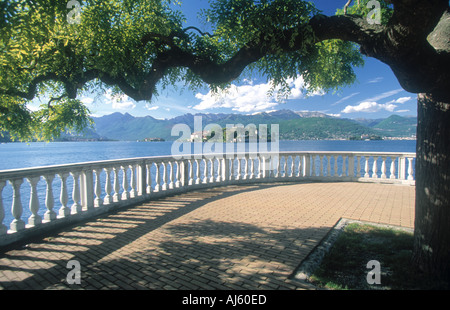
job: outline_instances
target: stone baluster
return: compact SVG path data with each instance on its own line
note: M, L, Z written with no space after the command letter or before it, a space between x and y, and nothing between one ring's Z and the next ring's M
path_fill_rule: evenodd
M343 177L347 176L347 170L346 161L347 157L346 155L342 155L342 172L341 177Z
M161 188L163 191L167 190L167 177L168 171L167 166L165 162L161 162L162 172L162 188Z
M31 215L28 220L28 225L31 226L36 226L42 223L42 219L40 215L38 215L39 207L39 200L37 192L37 183L39 182L40 178L41 177L30 177L32 178L27 178L27 179L30 184L31 189L30 190L30 197L29 208L31 212Z
M361 177L361 158L360 156L356 156L357 166L356 177Z
M382 158L381 175L381 179L385 179L387 178L386 173L386 163L387 157L383 156Z
M11 181L13 189L13 194L12 211L11 211L14 218L15 219L11 222L10 227L13 232L17 232L22 230L25 229L25 223L21 218L23 210L22 205L20 191L21 184L23 183L23 179L16 179Z
M326 156L327 166L327 177L330 177L331 175L331 156Z
M119 179L120 167L114 167L113 169L114 175L113 190L114 188L113 201L113 202L117 202L121 201L120 190L120 181Z
M356 176L355 171L355 157L353 155L349 154L348 157L348 176L350 177L354 177Z
M338 176L338 157L337 155L333 155L333 176L336 177Z
M221 181L222 162L222 159L217 157L213 160L214 166L214 178L215 182L216 182L220 183Z
M408 178L406 179L410 180L414 180L413 173L413 158L410 157L406 159L408 159Z
M152 192L152 185L151 168L151 164L145 164L147 172L146 175L146 183L147 187L146 188L146 192L147 194L151 194Z
M271 172L271 176L277 178L280 174L280 162L281 158L279 157L275 160L274 156L271 156L271 168L272 166Z
M237 169L236 169L237 171L236 180L240 180L241 178L241 158L239 157L237 157L237 166L236 164Z
M6 225L3 224L3 221L5 217L5 214L3 202L3 190L6 185L6 182L2 180L1 182L0 180L0 236L6 234L8 229Z
M298 160L297 173L297 177L302 177L303 175L303 166L302 162L303 160L303 156L298 156Z
M227 181L231 181L234 180L234 175L235 163L235 159L233 158L228 159L229 161L229 177Z
M44 178L46 182L47 187L46 194L45 203L47 210L44 215L44 221L49 222L55 220L57 217L56 213L53 211L54 205L54 201L53 188L52 184L54 179L54 175L45 175Z
M59 218L64 218L69 216L71 212L70 208L68 206L68 201L67 180L68 176L69 178L69 173L59 173L58 176L60 177L61 183L60 200L61 206L58 214Z
M231 160L225 156L222 160L223 161L222 172L223 173L222 177L222 181L225 182L229 182L230 180L230 170Z
M377 165L378 157L374 156L373 159L373 166L372 170L373 170L372 178L376 179L377 177L378 179L378 167Z
M396 161L395 157L391 157L390 174L390 179L396 179L396 170L395 159Z
M70 174L72 175L73 179L73 185L72 196L73 204L71 207L71 214L78 214L82 211L82 207L80 201L81 198L80 193L80 182L79 180L80 176L80 172L71 172Z
M194 184L193 173L193 161L190 159L187 160L188 170L188 186L192 185Z
M249 158L250 164L250 173L249 178L251 179L255 178L255 159L251 157Z
M130 194L130 198L134 198L138 196L137 191L137 184L136 180L137 174L136 176L137 166L135 165L129 165L130 171L130 188L131 186Z
M174 166L173 162L170 162L170 160L167 164L167 170L168 178L167 176L168 183L168 187L169 189L173 189L174 187L174 181L173 183L174 176L173 178L174 172Z
M126 166L121 166L122 171L123 175L122 182L122 186L123 192L122 190L122 195L121 199L124 200L129 200L130 198L129 186L128 181L128 167Z
M364 176L365 178L369 178L370 177L369 172L369 156L365 156L365 172Z
M215 179L214 178L215 173L214 162L213 158L211 158L209 159L210 167L210 183L214 183Z
M212 172L212 168L210 159L204 158L205 169L204 172L204 183L210 183L211 179Z
M160 169L161 163L155 163L156 170L155 179L155 190L154 188L155 192L161 191L160 190L160 172L161 174Z
M248 178L248 167L249 163L248 161L248 157L245 157L242 159L244 163L243 166L243 177L242 179L244 180Z
M195 183L196 184L200 184L200 164L198 159L195 159L196 172Z
M283 174L279 176L286 177L287 177L288 173L287 172L287 165L288 157L286 156L284 156L283 166L282 170L283 168Z
M105 204L109 204L113 203L113 199L111 195L112 188L111 185L111 179L110 175L112 170L112 168L105 168L105 172L106 176L105 181L105 195L103 203Z
M94 206L96 207L100 207L103 205L103 201L101 197L102 190L101 189L101 181L100 177L102 170L101 168L96 168L98 169L94 169L95 177L95 188L94 192L95 192Z
M179 188L181 184L180 179L180 161L176 161L175 164L176 165L175 172L175 184L174 184L176 188Z

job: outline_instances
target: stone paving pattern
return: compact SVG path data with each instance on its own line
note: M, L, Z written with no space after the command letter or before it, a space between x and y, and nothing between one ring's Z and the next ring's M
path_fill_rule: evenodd
M415 188L410 186L364 183L294 183L228 186L195 191L164 198L114 212L52 234L32 242L0 251L0 289L133 289L190 290L203 289L246 290L315 289L310 285L299 282L292 278L296 268L340 219L345 218L409 227L414 226L414 208ZM81 284L68 284L67 275L73 269L66 265L71 260L77 260L81 267Z

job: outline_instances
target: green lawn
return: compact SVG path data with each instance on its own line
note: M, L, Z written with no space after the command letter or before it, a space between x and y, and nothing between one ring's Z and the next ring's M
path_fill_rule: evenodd
M413 246L413 234L405 231L377 227L372 225L352 223L347 225L310 279L313 284L319 287L338 290L362 290L391 289L395 290L410 289L449 289L450 285L426 280L417 271L412 270L410 262ZM374 270L373 266L368 268L367 263L373 260L380 262L380 284L369 284L367 279L370 271ZM371 274L368 279L374 279Z

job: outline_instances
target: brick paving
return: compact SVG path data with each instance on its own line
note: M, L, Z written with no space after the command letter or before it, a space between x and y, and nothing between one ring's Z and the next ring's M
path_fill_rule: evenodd
M345 218L410 227L414 225L414 207L415 187L408 186L365 183L294 183L229 186L200 190L147 202L134 207L117 211L49 235L25 245L21 245L0 251L0 289L130 289L195 290L200 289L223 290L274 290L315 289L311 286L291 279L296 268L340 219ZM66 281L73 278L73 266L67 266L72 259L80 263L80 284L70 284Z

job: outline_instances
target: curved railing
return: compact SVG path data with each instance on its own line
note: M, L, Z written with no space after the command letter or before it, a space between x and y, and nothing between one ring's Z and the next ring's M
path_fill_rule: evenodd
M232 184L287 181L338 181L383 182L407 184L414 184L414 167L415 153L320 152L280 152L282 153L217 155L198 155L177 159L171 156L126 159L0 171L0 246L24 239L52 228L64 226L115 209L172 194L207 187Z

